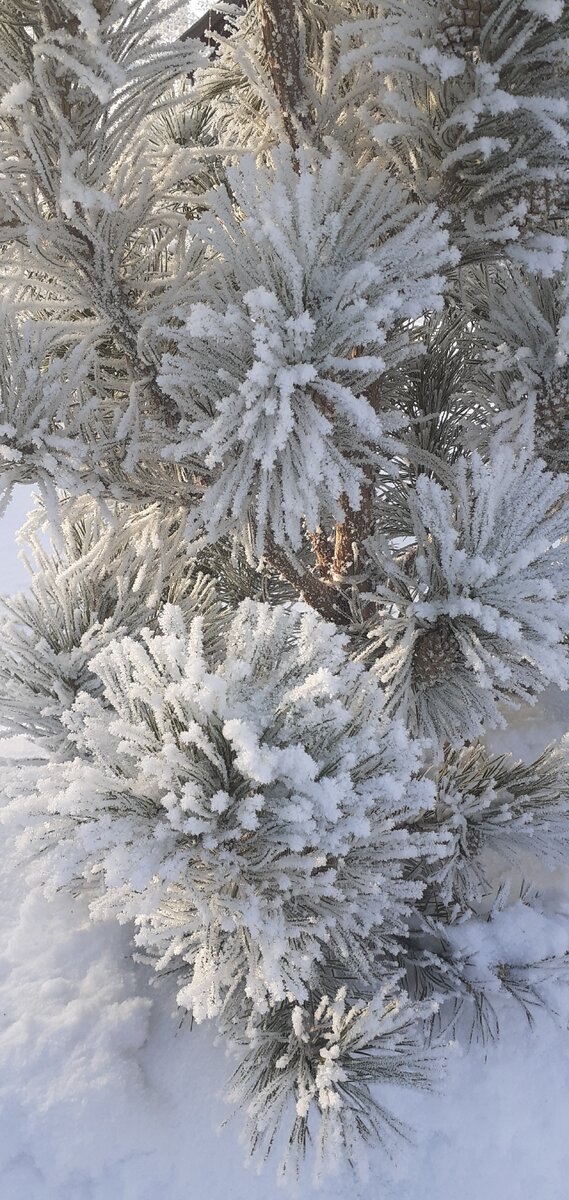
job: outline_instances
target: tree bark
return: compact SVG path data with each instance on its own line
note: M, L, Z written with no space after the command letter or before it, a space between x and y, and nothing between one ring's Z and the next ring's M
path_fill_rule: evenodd
M284 579L310 607L314 608L324 619L338 625L347 626L351 621L349 601L336 585L327 582L311 571L299 572L291 561L284 548L275 542L272 534L268 533L266 538L265 559L269 567Z
M259 14L264 47L275 94L279 104L285 135L296 155L299 148L299 128L308 129L309 117L301 68L300 41L295 0L258 0Z
M345 514L345 521L336 525L332 576L339 582L353 576L360 576L362 571L361 548L362 542L371 534L371 504L372 490L371 485L365 485L362 489L362 500L360 510L354 511L349 505L345 494L339 498Z

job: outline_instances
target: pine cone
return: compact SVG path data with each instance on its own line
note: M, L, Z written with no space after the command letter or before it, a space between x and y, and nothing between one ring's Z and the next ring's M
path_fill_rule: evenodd
M465 841L467 857L476 858L480 853L485 843L484 833L480 822L468 822Z
M496 6L496 0L442 0L439 21L440 40L444 48L459 56L479 48L482 29L492 14Z
M413 658L413 683L430 686L442 682L448 674L449 667L462 662L462 654L458 641L449 621L445 618L439 618L433 626L420 635L415 642Z
M569 459L569 374L566 368L558 368L548 379L543 382L537 394L535 412L535 445L538 455L544 459L550 468L560 468Z

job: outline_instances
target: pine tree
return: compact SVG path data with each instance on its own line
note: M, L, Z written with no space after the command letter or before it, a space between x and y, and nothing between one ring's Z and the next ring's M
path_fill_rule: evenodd
M373 1091L377 1082L428 1086L439 1043L452 1036L493 1035L508 1004L548 1003L543 981L565 977L566 956L546 951L547 904L515 874L520 860L566 861L568 750L563 740L529 765L489 755L483 736L550 685L569 686L568 375L569 5L562 0L332 0L258 0L224 8L207 35L165 42L153 0L6 0L0 32L0 266L3 284L0 345L0 479L3 505L17 483L36 482L42 499L25 535L33 563L31 589L7 605L0 633L1 725L30 739L30 760L12 765L1 817L46 896L60 888L84 889L93 913L129 923L137 956L176 982L177 1003L196 1020L213 1019L237 1057L230 1095L245 1111L255 1157L282 1145L282 1172L298 1171L312 1143L318 1172L340 1161L359 1164L365 1142L386 1144L404 1126Z

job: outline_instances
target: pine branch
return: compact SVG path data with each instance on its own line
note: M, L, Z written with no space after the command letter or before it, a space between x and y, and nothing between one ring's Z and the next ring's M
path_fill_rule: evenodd
M279 103L285 134L296 156L299 149L298 127L314 136L315 131L310 125L305 85L303 77L299 31L294 0L260 0L259 9L263 41L272 82ZM322 537L317 533L310 537L318 567L323 578L343 582L347 577L358 575L363 540L371 533L371 507L372 487L368 486L362 499L362 507L358 512L352 508L345 492L339 499L345 514L345 520L336 524L333 552L329 554ZM339 612L348 616L344 598L330 607L330 584L322 585L317 575L303 577L297 574L285 554L279 554L279 573L297 588L300 595L322 615L337 622ZM300 170L297 159L295 169ZM291 573L297 578L294 583Z
M167 428L175 428L180 416L178 407L162 390L157 382L158 370L151 364L142 362L139 354L137 330L128 311L128 305L120 282L116 282L111 290L103 272L97 268L103 265L97 262L97 246L95 238L91 236L87 228L79 229L76 222L65 221L66 232L77 247L76 261L90 286L94 305L102 317L111 322L112 337L117 347L124 356L133 382L142 386L163 418Z
M272 534L267 533L265 559L270 568L291 586L303 600L326 620L341 625L349 624L351 619L349 603L346 597L338 587L333 585L309 570L302 573L293 563L284 548L276 543Z

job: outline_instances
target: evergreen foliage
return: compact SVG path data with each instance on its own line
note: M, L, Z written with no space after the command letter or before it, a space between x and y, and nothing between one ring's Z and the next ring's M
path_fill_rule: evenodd
M23 542L35 565L30 591L5 601L0 652L0 677L3 697L2 724L12 734L27 734L46 751L69 753L68 736L60 720L79 693L95 694L100 686L89 664L94 655L117 636L138 631L153 622L165 602L176 603L187 609L200 585L193 561L186 552L180 510L169 517L154 504L139 512L118 506L106 517L87 499L61 505L58 544L50 553L45 544L45 513L39 512L25 532Z
M100 681L101 697L84 690L61 718L77 756L67 765L57 762L39 773L35 798L30 796L30 835L35 811L46 878L57 888L79 877L101 880L103 894L92 903L95 911L139 924L136 943L159 953L159 968L179 959L191 967L177 998L198 1020L221 1013L239 996L256 1011L289 998L301 1003L323 951L358 968L364 980L374 979L376 959L395 935L404 935L411 906L422 890L405 867L414 860L437 861L448 839L419 829L418 816L433 801L429 782L417 780L418 755L401 726L381 729L381 697L373 678L347 659L339 636L314 614L244 601L225 623L208 588L196 587L190 599L197 612L186 628L180 608L164 608L158 633L143 631L140 640L124 637L99 650L89 665Z
M492 445L485 460L474 450L468 460L461 457L448 469L449 488L423 473L406 495L413 538L402 564L396 563L385 544L369 549L382 582L369 600L378 605L375 617L368 620L375 670L385 686L389 708L406 718L412 730L428 736L434 741L456 743L482 735L485 721L492 727L503 719L498 702L531 701L552 680L564 689L569 682L569 662L563 642L569 630L569 579L567 559L559 547L567 528L566 483L545 471L542 462L499 444Z
M6 603L0 629L1 725L30 740L29 758L6 771L2 820L47 896L62 887L87 893L93 918L113 916L132 927L135 952L176 984L177 1003L197 1020L211 1017L237 1057L230 1095L245 1111L252 1154L261 1160L277 1145L285 1178L313 1147L317 1173L345 1161L358 1168L365 1147L406 1131L381 1084L428 1085L438 1042L494 1034L512 1002L529 1015L567 971L569 941L562 921L523 876L567 858L568 751L565 740L528 765L488 754L483 735L551 686L569 686L568 367L569 5L563 0L284 0L223 7L226 31L211 48L192 38L166 43L152 0L6 0L0 30L0 497L5 505L15 484L36 482L41 499L24 535L33 561L31 589Z

